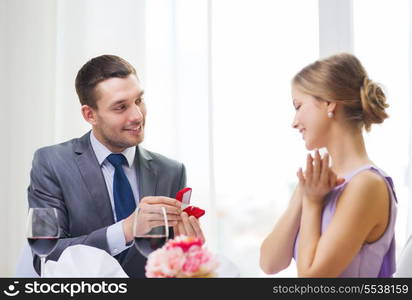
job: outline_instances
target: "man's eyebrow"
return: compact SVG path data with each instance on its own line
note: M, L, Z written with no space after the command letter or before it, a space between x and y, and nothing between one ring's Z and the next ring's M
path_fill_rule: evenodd
M109 106L112 106L110 107L115 106L127 101L126 99L121 99L114 102L114 103ZM138 95L136 99L136 100L141 98L143 96L144 92L145 91L141 91Z
M115 106L122 103L126 101L125 99L122 99L118 100L109 106Z
M141 99L144 95L144 90L142 90L138 95L136 99L137 100Z

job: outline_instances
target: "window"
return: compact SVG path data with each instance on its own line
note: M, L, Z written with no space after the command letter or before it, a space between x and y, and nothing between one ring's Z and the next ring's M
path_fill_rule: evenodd
M297 182L295 173L305 158L305 147L299 135L291 127L294 112L291 100L290 82L295 73L302 67L318 58L318 1L235 1L213 1L212 12L212 56L213 118L216 200L219 239L218 244L223 254L233 260L240 269L241 276L260 276L264 274L259 267L259 247L264 238L274 226L275 222L286 207ZM294 276L294 267L277 276ZM302 157L302 161L295 160Z
M410 1L406 0L395 1L383 0L377 1L369 0L353 1L354 17L354 52L359 58L368 72L371 79L381 83L385 88L389 106L388 113L390 117L381 125L374 125L370 133L365 135L367 148L370 156L379 166L393 178L398 199L398 213L396 227L397 249L398 255L406 241L409 194L410 178L408 182L410 126L410 49L409 41L410 29Z
M193 188L192 203L207 210L202 222L211 249L229 258L239 267L241 276L265 276L259 267L259 247L287 205L297 182L296 170L305 164L306 150L298 132L290 128L294 114L290 92L290 82L294 74L309 63L319 59L320 45L326 45L330 51L337 47L341 50L354 45L354 52L364 64L372 79L384 84L388 91L389 113L391 117L381 126L374 126L366 137L369 153L376 163L393 178L400 201L397 226L398 245L403 245L406 231L408 190L405 177L408 169L410 99L408 82L409 74L409 1L403 0L398 2L365 0L353 2L353 33L349 29L344 42L319 35L319 4L326 14L326 20L340 29L350 24L350 4L345 13L328 1L306 0L281 1L265 0L233 0L205 1L164 0L146 2L146 66L145 83L149 115L146 143L148 148L184 162L188 172L188 185ZM293 262L291 267L274 276L297 276ZM327 14L333 8L340 21Z

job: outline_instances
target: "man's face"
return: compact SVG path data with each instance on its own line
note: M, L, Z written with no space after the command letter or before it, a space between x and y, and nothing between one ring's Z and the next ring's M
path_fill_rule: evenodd
M125 78L110 78L99 83L95 88L97 109L92 109L94 117L93 130L97 139L113 152L120 152L129 147L135 146L142 142L144 138L144 129L146 113L146 108L143 99L143 91L137 78L133 73Z

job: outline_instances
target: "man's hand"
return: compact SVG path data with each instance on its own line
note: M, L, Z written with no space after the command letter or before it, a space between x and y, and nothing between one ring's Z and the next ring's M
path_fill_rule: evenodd
M182 235L197 237L197 238L201 239L202 243L206 242L205 241L205 238L200 226L200 224L197 218L193 216L189 217L187 213L182 211L181 215L181 219L174 228L175 236Z
M123 230L127 244L128 243L133 240L134 236L133 230L133 226L136 226L136 234L142 234L146 233L155 227L164 225L164 219L161 207L165 208L167 214L168 224L171 227L177 226L179 221L181 221L181 203L175 199L161 196L149 196L141 199L139 206L131 215L124 220L123 225ZM136 218L136 222L134 222Z

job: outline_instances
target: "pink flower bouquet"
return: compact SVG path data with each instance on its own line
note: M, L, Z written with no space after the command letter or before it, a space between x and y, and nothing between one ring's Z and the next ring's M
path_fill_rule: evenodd
M150 254L146 266L146 277L157 278L177 278L200 277L214 277L218 264L216 258L202 245L202 241L200 239L181 235L172 240L169 240L163 247L158 249Z

